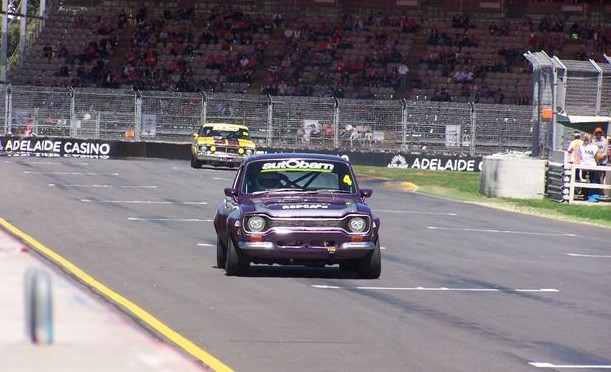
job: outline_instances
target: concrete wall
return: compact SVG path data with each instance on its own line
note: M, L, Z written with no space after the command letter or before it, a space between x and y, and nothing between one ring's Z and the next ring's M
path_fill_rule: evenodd
M543 199L545 196L545 184L547 165L547 160L541 159L535 159L524 155L504 154L497 154L484 157L480 177L480 193L487 196L492 197L524 199Z

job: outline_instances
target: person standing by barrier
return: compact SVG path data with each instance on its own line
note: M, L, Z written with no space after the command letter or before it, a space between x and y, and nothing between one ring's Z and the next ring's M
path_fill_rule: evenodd
M607 166L611 166L611 135L607 135L607 154L606 159L607 157ZM605 174L605 180L604 184L609 185L611 185L611 171L606 171ZM607 198L611 198L611 189L606 189L605 188L604 193Z
M607 166L608 162L608 158L609 144L606 137L603 134L603 130L601 127L597 127L594 132L594 137L592 141L598 148L599 155L596 157L597 165ZM605 171L599 171L599 178L603 184L605 180Z
M570 164L577 165L581 163L580 146L584 143L582 142L580 132L576 131L573 134L573 139L570 143L567 149L567 153L568 155L567 160ZM582 178L581 169L576 169L575 178L581 182Z
M597 166L596 158L599 151L598 146L592 142L591 134L584 134L583 144L580 147L581 164L585 166L593 167ZM583 171L583 176L589 178L589 182L592 184L596 184L600 183L599 172L600 171L587 169ZM586 200L592 202L598 202L600 195L597 189L588 188L585 193Z

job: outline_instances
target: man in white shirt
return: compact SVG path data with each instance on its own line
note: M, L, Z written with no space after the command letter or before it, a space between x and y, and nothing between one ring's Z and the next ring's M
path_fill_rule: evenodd
M403 90L407 88L407 74L409 73L409 69L407 65L405 63L401 63L399 66L397 71L399 75L399 88Z

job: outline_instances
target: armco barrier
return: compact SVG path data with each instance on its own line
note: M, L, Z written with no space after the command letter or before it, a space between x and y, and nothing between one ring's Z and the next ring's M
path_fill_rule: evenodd
M0 138L0 155L9 156L66 157L113 159L140 157L175 159L189 160L190 156L190 143L173 143L121 141L90 140L59 137L27 137L5 136ZM392 168L415 168L420 169L480 172L482 164L482 157L474 157L454 155L436 155L416 153L392 152L366 152L352 151L273 148L258 148L258 153L292 152L314 152L337 155L347 157L355 165L377 166Z

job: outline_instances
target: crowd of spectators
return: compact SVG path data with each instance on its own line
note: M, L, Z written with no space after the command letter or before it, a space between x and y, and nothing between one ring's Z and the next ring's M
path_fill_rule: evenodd
M326 17L244 12L238 7L226 5L200 12L193 8L173 9L150 8L143 5L131 14L127 11L113 12L99 15L92 26L80 14L73 17L74 30L89 30L90 38L80 53L73 53L60 43L43 47L43 58L49 60L58 59L62 64L55 73L59 84L75 86L98 86L112 88L131 86L146 90L195 91L224 91L230 83L240 83L258 87L261 94L296 96L325 96L359 98L377 98L376 92L384 89L406 95L413 89L429 91L428 98L447 102L459 96L477 102L484 98L496 103L529 104L530 97L516 86L497 86L489 81L492 74L527 74L531 68L521 54L526 50L544 50L553 55L559 54L567 42L582 42L578 53L562 58L589 59L593 54L606 52L611 40L611 31L582 21L569 22L553 15L542 16L536 22L525 16L521 23L504 21L483 21L464 14L456 14L445 22L425 22L413 14L372 11L366 14L344 14ZM415 59L409 45L419 36L424 38L426 51ZM436 72L437 80L431 80L415 73L417 69ZM116 54L119 41L128 40L124 47Z
M343 97L347 95L358 98L374 98L376 87L405 89L405 75L403 85L399 68L404 59L400 50L400 45L406 34L415 34L419 29L419 25L413 18L403 15L390 15L379 12L373 12L366 17L352 14L345 14L338 18L316 23L296 17L282 25L284 41L283 50L275 52L274 61L265 78L261 92L265 94L288 95L311 95ZM362 45L355 45L356 35L363 35ZM360 51L353 54L350 50Z

